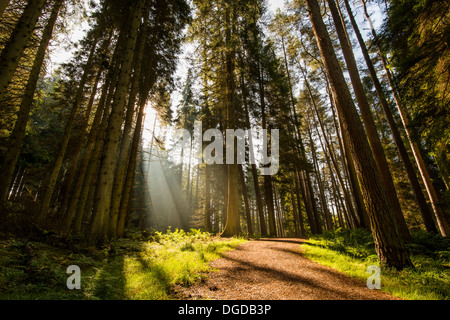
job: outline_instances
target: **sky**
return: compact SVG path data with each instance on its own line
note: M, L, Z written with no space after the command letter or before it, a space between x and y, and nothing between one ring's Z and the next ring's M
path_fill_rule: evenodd
M75 14L65 19L66 26L73 26L67 30L67 34L59 35L56 41L52 41L51 49L52 53L50 57L52 71L58 67L62 63L67 61L71 58L73 50L68 50L60 45L62 41L75 43L83 38L87 29L89 28L89 24L87 20L82 18L80 15ZM379 27L382 21L380 11L377 7L372 7L373 17L375 28ZM282 9L284 5L284 0L268 0L270 10L273 12L278 8ZM362 10L355 10L355 15L359 23L363 25L368 25L364 22ZM362 32L365 37L368 32ZM90 0L82 0L86 3Z
M282 8L284 4L284 0L270 0L268 1L269 3L270 9L274 12L275 12L277 8Z

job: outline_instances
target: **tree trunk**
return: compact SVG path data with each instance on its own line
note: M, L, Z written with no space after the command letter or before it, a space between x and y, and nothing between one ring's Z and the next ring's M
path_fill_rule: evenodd
M325 226L327 231L331 230L333 229L331 215L328 208L324 190L322 178L319 167L318 162L316 151L310 128L308 127L307 129L310 141L311 147L311 151L313 160L313 164L314 170L316 177L319 190L320 200L325 221Z
M211 172L210 167L209 165L205 165L205 213L204 211L205 217L205 231L210 232L211 232L212 228L211 221L211 197L210 186L211 180L210 182L211 176Z
M341 20L334 0L327 0L334 22L348 70L362 117L374 158L383 182L400 234L405 241L411 241L411 236L407 227L399 201L390 170L377 130L370 107L367 100L359 74L357 66L346 30Z
M260 227L260 232L262 236L268 236L268 234L264 216L264 212L258 176L257 171L256 164L250 164L254 186L255 194L256 207L259 219ZM249 111L247 103L247 89L244 82L243 77L241 77L241 89L243 97L243 101L246 124L247 128L251 130ZM249 146L250 160L255 158L254 154L253 143L251 135L249 137Z
M247 230L249 235L253 235L254 234L251 216L250 207L248 199L247 188L245 181L244 173L243 170L242 165L238 165L239 173L240 183L242 190L244 201L246 217L247 226Z
M382 63L385 70L388 81L393 93L394 99L402 121L402 123L406 133L407 139L410 145L423 182L426 188L433 211L434 212L439 229L442 236L447 237L450 233L450 228L446 219L446 213L440 206L441 200L434 187L430 176L428 167L423 159L419 145L412 137L409 127L409 120L408 115L398 94L398 91L390 71L385 57L375 41L377 46ZM376 40L377 36L369 15L367 9L365 2L361 1L362 2L365 14L369 22L374 39Z
M316 39L330 82L331 88L336 100L336 105L342 120L344 132L349 138L350 148L362 186L363 195L367 207L376 249L380 263L400 269L411 264L405 245L397 229L388 198L369 144L357 111L346 83L338 60L336 56L327 30L323 20L317 0L306 0L308 12Z
M72 163L67 176L66 186L65 191L63 197L63 203L60 211L63 219L62 228L63 232L69 233L70 229L74 215L74 210L68 210L71 199L71 195L78 192L74 189L78 187L74 181L78 162L85 136L91 114L91 112L97 90L98 83L100 79L101 75L101 70L99 70L92 90L90 99L88 103L87 109L85 113L81 130L81 134L74 152Z
M93 218L91 227L89 233L89 241L94 242L97 240L103 241L107 239L107 228L109 224L110 214L110 208L115 169L117 161L117 154L119 143L122 122L127 93L130 81L133 58L137 40L136 41L141 22L143 3L140 1L135 3L130 12L131 16L129 29L121 30L128 33L124 53L122 60L122 65L110 115L109 122L105 137L105 144L100 168L96 191L96 199L93 210Z
M40 209L37 218L37 223L42 223L47 215L56 184L64 158L66 152L77 113L82 101L85 85L92 68L93 60L99 38L100 26L99 27L95 34L89 57L84 68L83 75L80 81L75 98L70 111L66 124L65 130L62 139L58 154L56 158L47 184L45 190Z
M432 218L432 214L429 208L415 172L413 165L407 153L407 151L402 139L383 90L370 57L364 41L360 33L359 28L355 20L349 4L347 0L344 0L345 5L352 25L354 30L369 71L372 80L392 133L394 141L397 147L401 159L404 164L406 171L422 215L423 220L427 231L437 233L436 227Z
M237 21L236 16L236 6L231 3L226 5L225 12L225 42L228 47L225 54L226 80L226 103L227 125L227 129L235 129L236 121L236 111L235 84L235 61L236 57L234 45L234 41L232 39ZM228 237L238 235L240 231L239 200L239 194L238 190L239 176L237 161L236 157L237 153L237 148L236 137L233 142L234 148L234 164L227 164L228 187L227 198L226 224L222 236Z
M300 227L300 235L301 237L305 237L306 235L306 229L305 231L303 216L301 208L301 202L300 187L300 183L298 178L298 174L294 174L294 177L293 177L295 184L295 190L297 202L297 206L298 216Z
M82 161L79 168L76 185L74 187L74 192L71 197L71 201L66 213L69 215L71 210L76 211L73 226L73 231L77 232L81 230L83 218L89 216L92 207L88 202L88 195L90 194L91 188L96 179L99 165L101 152L104 142L103 138L107 127L111 104L115 91L120 69L120 58L123 53L123 40L125 36L122 33L117 40L117 44L110 62L111 67L108 72L105 83L103 85L101 96L96 111Z
M272 187L272 181L271 176L265 174L264 179L264 197L268 214L269 235L276 237L277 234L276 229L275 215L274 208L273 196ZM265 100L265 90L263 81L263 77L260 67L258 67L258 82L260 99L260 103L262 123L262 128L267 130L267 125L265 111L266 113ZM263 139L267 139L269 138L263 135ZM269 146L269 141L266 141L266 145Z
M305 172L303 171L296 171L296 173L298 177L300 189L303 200L308 221L310 226L310 230L312 234L319 234L317 225L313 210L313 206L311 201L311 197L310 197L308 185L306 181Z
M27 46L35 28L37 22L42 13L43 8L46 0L30 0L24 10L22 14L0 56L0 99L3 97L7 90L9 84L17 68L24 51Z
M6 201L9 189L20 152L26 132L26 128L29 118L31 109L34 99L34 94L49 43L52 36L55 24L61 7L64 0L57 0L53 6L51 14L43 33L33 64L20 107L14 128L9 139L9 145L5 154L5 158L1 167L2 171L0 174L0 203ZM2 1L2 5L8 3L8 1ZM0 7L0 14L3 12L2 7Z
M147 99L145 97L141 97L140 100L137 120L136 121L136 126L133 137L132 142L128 164L121 200L120 207L118 211L117 216L116 235L120 237L123 235L127 218L127 214L129 211L129 200L131 195L133 183L134 180L137 162L137 157L139 146L141 139L145 117L144 113Z
M356 210L359 220L359 227L370 229L368 216L367 211L365 206L360 184L357 175L355 168L353 159L350 152L348 142L348 138L343 133L340 119L336 115L335 103L332 96L331 91L329 88L328 80L325 75L327 86L327 90L329 94L334 127L337 134L340 147L342 154L344 165L346 166L351 189L354 197Z
M123 195L125 177L130 173L126 172L129 167L130 153L132 137L131 136L133 117L135 113L136 100L138 93L145 47L147 32L147 26L149 18L149 9L147 4L143 21L143 26L136 45L135 64L134 74L128 99L127 109L121 144L118 160L118 164L115 175L114 183L112 191L110 220L109 229L109 236L113 238L116 237L117 225L120 207L121 199ZM143 101L146 102L146 98L142 97Z

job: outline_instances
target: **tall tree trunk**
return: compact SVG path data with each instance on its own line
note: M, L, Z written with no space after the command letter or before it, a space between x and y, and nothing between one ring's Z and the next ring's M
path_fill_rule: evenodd
M145 51L145 47L147 32L147 26L149 18L149 10L148 0L147 3L144 16L142 28L136 44L135 64L134 74L128 99L127 110L118 160L118 164L115 175L111 201L111 209L109 227L109 236L113 238L116 237L118 219L120 207L121 199L123 195L124 183L127 173L127 168L129 168L130 153L132 137L131 136L133 117L135 113L136 100L139 89L139 82L141 78L141 74L143 59ZM144 102L146 102L146 98L142 97Z
M297 205L295 196L292 184L291 183L290 189L291 203L291 207L293 215L294 221L294 228L295 236L297 237L301 237L300 229L299 216L298 210L299 208Z
M260 231L262 236L268 236L267 228L265 221L263 205L262 200L258 177L256 164L252 163L251 165L250 163L252 175L255 193L256 208L257 210L260 226ZM245 117L246 125L248 129L251 129L250 118L249 111L247 103L247 89L245 85L243 77L241 75L241 82L240 80L242 94L243 96L243 101ZM250 158L254 160L254 154L253 143L251 135L249 137L249 143L250 147L249 148Z
M307 129L311 147L311 152L313 160L313 164L314 170L316 177L319 190L320 200L325 221L325 226L327 231L332 230L333 228L332 223L331 214L328 208L326 199L324 191L323 183L318 162L316 151L310 128L308 127Z
M249 235L253 235L254 234L251 216L250 208L247 191L247 187L245 181L244 173L243 170L242 165L238 165L239 173L240 183L242 190L244 201L246 217L247 226L247 230Z
M327 90L329 94L334 127L337 134L341 152L342 150L343 162L347 169L350 185L355 202L356 212L358 216L359 220L359 227L370 229L368 214L365 206L360 184L357 175L354 164L353 158L351 157L351 153L349 149L348 137L343 134L340 118L336 116L336 112L335 103L332 96L331 91L329 87L328 80L325 75L327 86Z
M145 118L145 110L147 98L145 97L140 97L140 101L139 105L138 116L136 122L136 127L134 131L126 175L125 179L124 184L120 205L117 215L116 235L120 237L123 235L126 223L127 214L129 211L129 201L131 196L132 188L136 170L137 161L137 157L143 129L143 125Z
M100 168L96 191L96 199L93 210L93 218L91 227L89 233L89 239L91 242L107 240L107 229L109 224L110 214L110 208L115 169L117 161L117 154L126 99L131 76L133 58L143 9L143 2L137 1L130 10L130 23L129 28L121 31L127 33L127 38L117 88L115 93L108 125L105 137L105 144Z
M228 47L225 56L226 78L226 103L227 125L227 129L235 129L236 123L236 111L235 84L235 62L236 56L232 34L234 34L236 23L237 25L236 12L236 6L232 3L227 3L225 6L225 42ZM236 157L237 153L237 147L236 138L233 142L234 148L234 164L227 164L227 184L228 182L226 224L222 236L234 236L240 233L239 197L239 194L237 186L239 182L239 174L237 161Z
M407 153L407 151L402 139L396 122L395 121L380 82L369 54L356 22L349 4L347 0L344 0L345 6L359 44L369 71L372 80L390 128L401 159L404 165L418 204L421 211L421 214L427 231L437 233L436 227L432 218L432 214L429 208L417 177L412 163Z
M37 22L42 13L42 10L45 4L46 0L29 0L24 10L0 56L0 99L3 97L7 90L9 84L17 68L24 51L27 46L35 28Z
M348 212L351 216L351 219L359 226L351 199L351 197L345 184L342 175L341 175L338 163L336 159L334 149L327 136L325 128L322 120L311 88L309 82L306 77L306 73L303 67L301 69L307 90L309 94L315 115L316 115L319 125L321 129L326 148L329 150L329 156L326 160L331 169L329 162L330 160L336 173L336 176L342 189L347 207ZM321 148L324 148L323 144ZM322 145L322 141L320 140L320 141Z
M387 63L386 58L376 42L378 41L375 41L389 84L392 90L395 102L400 115L401 120L406 133L407 139L410 145L423 182L426 188L427 192L441 235L447 237L450 233L450 227L447 222L446 214L442 207L440 207L441 200L432 182L428 167L423 158L419 144L413 139L410 131L408 115L399 96L395 82ZM368 13L365 1L361 0L365 14L369 22L372 34L375 40L378 38Z
M55 160L48 182L45 187L44 195L41 204L37 218L37 223L42 223L47 215L56 184L69 142L76 117L77 114L82 101L85 85L92 70L93 60L99 38L100 28L98 25L98 30L96 31L90 53L83 71L83 75L80 81L66 124L65 130L62 139L58 154Z
M276 226L275 213L275 205L273 197L272 182L272 177L269 175L265 175L264 178L264 190L266 206L268 211L269 233L270 236L275 237L277 236Z
M300 185L298 174L294 173L293 178L294 179L297 203L297 210L300 227L300 235L301 237L305 237L306 235L306 231L304 225L303 215L302 213L301 204Z
M273 197L272 186L272 181L271 176L265 174L264 179L264 197L268 214L269 235L276 237L277 233L276 231L276 227ZM265 100L265 91L262 72L260 66L258 68L258 82L260 99L260 103L262 124L262 129L267 129L266 113ZM263 139L267 139L269 138L263 135ZM269 141L266 141L266 145L269 146Z
M305 171L301 171L297 170L296 173L298 177L300 189L303 200L304 203L308 221L310 226L310 230L312 234L319 234L318 228L315 217L313 209L313 204L312 204L310 195L306 176Z
M67 175L66 186L63 197L63 203L60 210L63 221L62 224L62 230L67 233L69 232L73 220L74 212L73 210L68 210L71 199L71 195L78 192L74 189L78 186L74 183L77 166L84 140L86 131L88 126L95 97L97 92L97 88L101 75L101 70L99 70L92 90L91 95L84 117L82 127L80 131L81 133L75 149L73 157L72 164ZM80 163L81 168L82 163Z
M282 206L281 200L278 195L276 184L277 183L272 183L274 198L276 212L277 232L278 236L280 237L284 237L284 233L282 221L282 210L281 206Z
M342 118L344 133L348 135L352 154L362 186L363 194L368 211L373 236L378 257L381 263L400 269L411 264L404 242L397 229L388 198L369 144L357 111L346 83L338 60L336 56L327 30L323 20L317 0L306 0L308 12L316 39L330 82L331 88L336 100L337 109Z
M210 232L211 232L212 228L211 219L211 191L210 193L211 173L210 166L205 164L205 213L204 211L205 217L205 231Z
M74 188L74 192L71 196L71 200L66 211L66 215L74 215L71 211L75 211L73 226L73 232L80 232L84 216L88 215L85 209L89 191L94 174L96 171L100 153L103 146L103 138L106 127L115 86L118 76L119 69L118 56L121 48L117 47L111 60L112 67L109 71L105 82L103 86L101 95L94 118L88 140L86 144L85 151L77 175L77 179Z
M53 6L51 14L42 35L38 49L33 64L20 107L14 128L9 139L9 145L4 158L0 175L0 203L6 201L9 189L20 152L24 139L26 131L26 126L28 122L37 84L48 46L53 33L54 27L64 0L57 0ZM2 1L2 5L8 3L8 1ZM3 11L0 6L0 16Z
M388 198L391 204L392 209L399 232L405 241L411 241L411 236L406 224L393 181L392 176L377 130L370 107L367 100L352 49L345 28L342 22L334 0L327 0L334 22L348 70L362 117L374 158L381 176Z

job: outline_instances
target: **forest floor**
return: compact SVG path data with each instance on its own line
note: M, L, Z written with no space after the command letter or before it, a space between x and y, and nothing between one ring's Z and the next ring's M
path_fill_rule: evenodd
M236 250L225 252L223 258L211 262L210 264L214 271L209 273L208 277L188 288L181 287L177 288L181 299L254 300L324 300L328 299L337 300L392 300L397 298L385 292L368 289L366 283L357 279L351 278L329 267L317 263L305 257L300 245L307 243L307 240L292 238L280 238L276 239L262 239L255 241L251 241L239 246Z
M188 232L178 230L163 233L128 230L126 236L99 247L94 247L87 244L82 236L66 237L44 230L16 232L0 232L0 299L51 300L189 300L213 299L218 300L355 300L394 299L415 300L448 300L450 296L450 240L423 232L412 233L413 241L408 247L414 267L397 270L381 266L381 290L370 290L366 285L369 275L367 271L369 266L379 265L371 233L362 229L332 231L306 239L290 238L253 239L243 238L222 238L194 229ZM69 279L68 266L78 266L80 270L80 289L70 290L67 285Z

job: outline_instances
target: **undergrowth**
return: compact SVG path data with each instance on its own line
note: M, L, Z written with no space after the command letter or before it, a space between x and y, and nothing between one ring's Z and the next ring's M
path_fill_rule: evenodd
M129 230L126 237L118 239L101 248L87 247L81 238L62 238L55 234L43 234L32 239L0 235L0 299L116 299L176 299L173 290L176 285L188 286L201 279L210 269L208 262L221 257L224 251L233 249L246 240L236 238L224 239L214 237L207 233L192 229L188 232L178 229L174 231L146 233ZM69 276L66 272L69 265L78 265L81 271L81 289L68 290L66 283Z
M406 268L400 271L381 266L381 290L389 292L395 296L405 299L424 300L448 300L450 296L450 243L449 239L422 231L412 233L412 242L407 245L414 268ZM307 257L320 263L329 266L365 282L369 275L367 271L368 266L373 265L380 266L376 253L373 239L371 233L364 229L347 230L340 229L312 237L302 247Z

